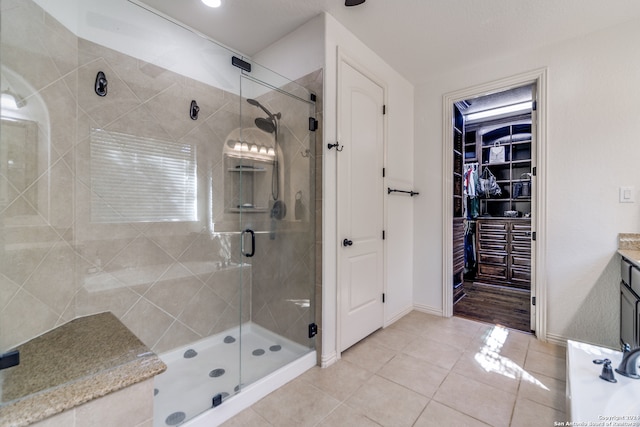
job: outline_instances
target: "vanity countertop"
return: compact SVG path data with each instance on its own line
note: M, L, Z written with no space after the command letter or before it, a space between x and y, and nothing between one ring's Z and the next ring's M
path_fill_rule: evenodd
M618 250L618 253L637 267L640 268L640 250Z
M636 399L640 391L640 380L629 378L614 372L616 383L608 382L598 378L602 371L602 365L593 364L593 360L610 359L612 368L618 367L622 358L622 352L590 344L567 340L567 370L566 393L567 403L566 407L567 415L574 425L607 426L636 426L640 425L640 400Z
M632 263L637 267L640 268L640 234L636 233L621 233L618 237L618 253Z
M102 313L75 319L16 348L20 351L20 365L0 371L0 427L16 427L30 424L153 377L165 371L167 366L111 313Z

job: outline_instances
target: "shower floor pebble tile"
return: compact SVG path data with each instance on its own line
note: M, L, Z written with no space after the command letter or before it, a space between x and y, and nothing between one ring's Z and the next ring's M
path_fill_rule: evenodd
M555 421L566 422L564 389L566 384L562 377L565 361L565 347L538 342L534 336L492 325L455 318L445 319L414 311L388 328L376 332L342 354L342 359L326 369L313 368L290 383L275 391L225 423L222 427L257 426L311 426L332 427L405 426L409 427L488 426L553 426ZM454 341L462 332L464 347Z
M178 425L211 408L213 397L220 393L224 399L235 394L239 389L239 384L245 385L253 382L289 363L306 353L308 349L270 333L255 325L243 326L242 339L238 339L238 328L204 339L189 346L159 355L168 368L164 373L155 377L154 384L154 427L162 427ZM242 357L242 378L240 378L240 357Z

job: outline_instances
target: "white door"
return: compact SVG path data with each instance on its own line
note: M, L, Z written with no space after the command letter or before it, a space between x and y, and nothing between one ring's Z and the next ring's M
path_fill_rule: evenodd
M341 60L339 72L339 143L343 146L342 151L337 153L338 171L337 183L338 201L338 250L340 322L340 352L344 350L383 326L383 214L383 160L384 154L383 119L384 89L347 63Z

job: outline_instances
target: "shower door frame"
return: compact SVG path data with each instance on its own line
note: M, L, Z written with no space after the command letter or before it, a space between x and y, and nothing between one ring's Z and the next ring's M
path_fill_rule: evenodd
M252 71L242 70L240 74L240 109L241 136L245 130L254 129L254 119L276 116L275 129L279 142L273 144L278 167L272 166L263 177L261 173L255 172L246 174L240 173L240 179L243 195L246 187L250 187L254 200L245 201L252 206L257 197L254 193L259 186L256 181L263 179L269 183L268 206L253 206L249 209L239 208L239 228L241 232L241 258L243 276L249 270L245 267L251 259L251 278L242 277L241 281L250 280L251 295L242 295L241 305L250 304L250 322L252 327L263 326L256 322L255 313L261 309L255 301L260 298L255 296L256 280L256 272L265 261L272 251L264 249L264 243L276 242L291 232L290 228L301 225L305 227L302 233L308 236L306 242L311 251L312 257L308 262L309 269L308 282L304 288L306 294L301 298L282 299L278 310L280 314L293 304L304 307L306 303L307 311L296 320L295 325L308 333L315 320L315 169L315 142L314 131L308 128L302 142L308 142L308 152L293 153L291 157L297 156L308 157L309 164L306 169L309 215L306 221L302 220L290 221L295 217L292 186L296 183L293 178L288 182L287 177L289 165L286 154L296 150L288 145L298 142L299 135L292 141L282 140L287 136L292 137L295 132L290 130L293 126L288 120L291 113L280 111L282 100L286 101L287 105L295 101L297 109L289 109L302 117L302 107L308 107L308 116L304 113L305 127L316 117L315 103L308 89L253 62ZM246 351L241 349L240 372L242 386L247 366ZM315 338L309 336L304 353L315 353ZM278 215L273 203L280 203L286 206L284 218L274 219ZM278 270L284 270L287 265L291 267L299 260L287 258L288 264L281 258ZM282 86L293 85L296 92L303 91L309 98L305 99ZM251 168L250 152L242 157L242 162ZM276 184L279 190L273 195L273 173L277 173ZM241 332L245 324L241 318L240 326ZM244 206L245 200L240 199L240 206ZM247 103L247 99L252 99L257 102ZM281 336L281 331L272 331ZM259 133L267 134L262 128ZM257 95L257 91L266 91ZM291 339L288 333L286 338Z

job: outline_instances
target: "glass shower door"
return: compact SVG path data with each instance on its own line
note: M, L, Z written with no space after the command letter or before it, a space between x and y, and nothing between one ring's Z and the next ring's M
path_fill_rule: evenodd
M73 318L110 311L169 366L166 372L155 378L154 426L175 425L206 411L261 377L313 349L314 340L308 337L309 324L313 322L315 215L313 133L307 130L314 108L305 89L254 64L253 73L244 75L230 63L234 53L136 1L119 2L114 8L100 8L97 2L77 2L66 8L59 3L22 0L3 10L0 40L2 89L15 103L0 110L0 270L13 294L4 307L5 313L19 313L26 316L5 316L0 349L6 351ZM63 64L65 69L44 73L34 73L45 64ZM59 42L36 50L34 35ZM65 23L82 23L66 31Z
M243 265L243 283L250 283L242 297L242 306L249 306L250 319L242 319L241 385L247 385L282 367L314 349L315 231L315 207L314 132L310 129L315 121L315 104L310 100L311 95L305 88L253 63L252 73L242 72L240 105L241 121L240 164L235 166L242 181L238 207L242 232L241 256Z

